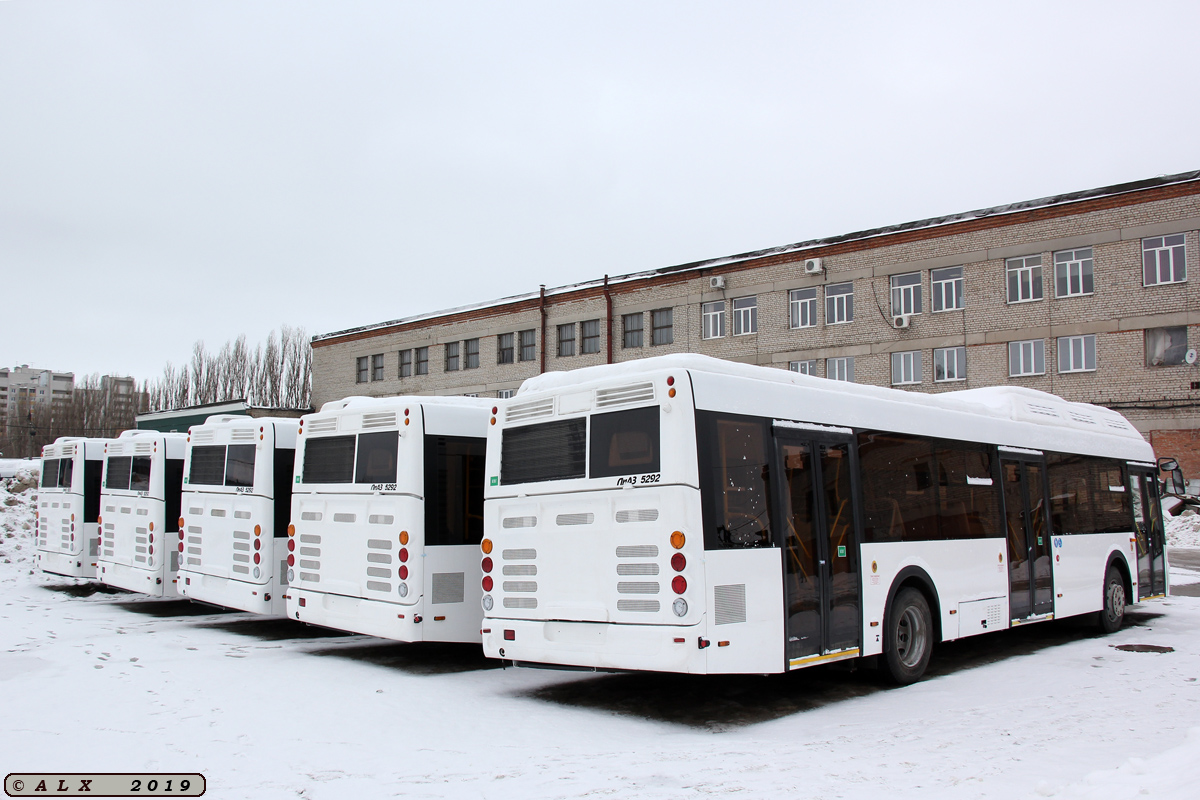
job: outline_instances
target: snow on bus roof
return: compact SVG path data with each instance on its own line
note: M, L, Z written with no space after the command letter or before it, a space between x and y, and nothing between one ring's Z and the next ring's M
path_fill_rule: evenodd
M352 396L324 403L318 413L304 416L359 409L385 409L403 405L413 405L417 404L443 406L452 406L478 408L494 404L494 399L459 396L425 395L402 395L398 396L378 397Z
M746 379L808 387L853 397L868 397L934 410L955 411L1001 419L1052 425L1093 424L1098 421L1105 423L1103 434L1144 440L1140 433L1119 413L1100 406L1071 402L1052 394L1023 387L997 386L930 394L833 380L805 375L777 368L733 362L698 354L670 354L614 364L586 367L566 372L546 373L526 380L518 391L517 397L548 391L559 391L599 381L607 382L671 369L740 377Z

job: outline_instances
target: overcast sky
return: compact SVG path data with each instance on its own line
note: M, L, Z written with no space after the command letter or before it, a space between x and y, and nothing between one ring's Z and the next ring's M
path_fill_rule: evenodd
M1200 167L1200 83L1194 41L1200 29L1200 3L979 3L433 2L0 1L0 366L30 365L82 374L97 371L155 378L167 362L184 363L197 339L214 349L242 332L254 343L282 323L327 332L559 285Z

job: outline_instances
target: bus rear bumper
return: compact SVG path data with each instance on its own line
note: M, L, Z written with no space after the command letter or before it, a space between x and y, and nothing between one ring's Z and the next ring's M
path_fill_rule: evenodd
M43 572L68 577L91 579L96 577L97 571L95 560L95 556L86 556L82 553L76 554L39 550L37 556L40 568Z
M154 569L143 569L120 564L114 562L101 560L96 563L100 580L105 584L154 597L177 597L175 578L165 576L161 571Z
M262 584L180 570L177 585L180 595L196 601L257 614L283 616L286 612L286 602L280 589L273 581Z
M546 621L488 618L483 621L483 646L486 657L530 663L620 671L633 670L702 674L707 672L706 645L702 646L703 623L690 626L639 625L591 622Z
M289 587L286 592L286 616L314 625L405 642L427 641L428 628L421 612L421 604L406 605L357 597L305 590Z

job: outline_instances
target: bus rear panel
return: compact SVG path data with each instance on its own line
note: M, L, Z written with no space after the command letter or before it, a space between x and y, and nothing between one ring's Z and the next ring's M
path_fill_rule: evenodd
M211 418L190 430L183 480L182 511L177 546L180 562L179 593L193 600L259 614L282 615L286 613L287 563L286 530L290 514L295 449L299 420L232 416Z
M299 438L288 545L287 616L312 624L403 641L478 642L481 615L478 547L483 528L483 456L489 407L487 402L464 398L425 398L351 399L326 404L319 413L304 417Z
M101 500L100 526L101 540L97 564L101 581L112 586L156 597L173 597L178 595L176 586L179 566L178 535L186 434L137 430L125 432L107 445Z
M42 471L38 503L37 558L42 571L52 574L85 579L95 578L97 574L96 562L99 550L99 509L105 445L109 440L94 438L61 437L43 449Z

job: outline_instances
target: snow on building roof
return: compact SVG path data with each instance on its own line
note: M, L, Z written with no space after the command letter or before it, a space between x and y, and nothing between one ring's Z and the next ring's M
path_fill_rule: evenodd
M549 297L670 274L705 270L771 256L797 254L823 247L857 241L863 241L894 234L939 227L975 219L1013 214L1034 209L1066 204L1200 180L1199 170L1035 199L810 240L727 256L596 279L545 289L545 296ZM540 297L540 290L505 297L312 336L313 343L464 313L535 300Z

